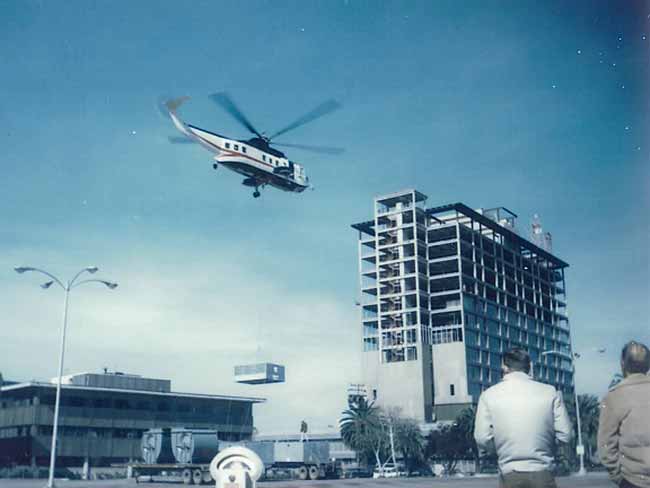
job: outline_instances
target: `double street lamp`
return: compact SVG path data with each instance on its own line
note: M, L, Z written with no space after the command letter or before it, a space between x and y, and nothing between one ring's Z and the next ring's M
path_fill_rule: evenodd
M63 325L62 326L59 362L57 381L55 406L51 447L49 473L47 488L54 488L54 475L58 427L58 421L60 405L60 398L64 359L69 296L71 290L76 287L88 283L100 283L112 290L119 286L115 283L99 279L88 279L77 281L84 273L95 274L99 269L93 265L82 269L69 281L63 282L52 274L44 270L33 267L18 267L14 268L17 273L21 274L27 272L36 272L47 276L49 280L40 285L43 289L47 289L55 283L61 287L64 291Z

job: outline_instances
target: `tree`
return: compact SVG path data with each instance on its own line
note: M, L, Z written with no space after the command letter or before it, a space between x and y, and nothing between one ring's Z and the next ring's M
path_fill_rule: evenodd
M427 444L425 452L428 459L442 463L447 474L454 474L458 461L472 456L472 446L468 441L464 432L456 422L452 424L446 424L442 425L437 429L431 432L427 438Z
M578 402L580 402L580 422L582 429L582 441L584 444L587 458L591 463L598 449L598 423L600 415L600 403L596 395L583 394L578 396ZM574 429L577 438L578 425L575 416L575 408L572 401L570 414L574 425Z
M578 396L583 443L585 447L586 459L591 462L595 456L597 449L597 438L600 410L600 404L598 399L595 395L587 394L583 394ZM576 411L575 406L575 400L572 398L566 402L566 407L573 426L574 438L572 442L567 456L573 465L577 465L577 460L575 448L578 440Z
M350 405L348 409L343 412L339 422L342 439L347 446L354 450L361 459L367 463L373 459L381 467L381 459L385 453L388 443L388 438L385 426L382 421L379 409L372 403L368 403L365 399L361 399L357 402Z
M424 440L418 422L414 419L398 416L392 418L394 432L395 448L401 455L407 472L410 473L424 463Z
M456 424L460 432L464 438L471 451L477 470L479 467L479 452L478 447L474 439L474 433L476 413L476 407L473 405L466 408L460 412L455 421Z
M406 469L410 472L424 462L424 441L417 420L401 416L399 409L382 410L376 407L372 403L368 404L365 399L350 404L349 409L343 412L340 422L341 433L344 443L356 452L359 457L368 464L374 463L380 471L390 462L396 462L396 457L400 455L404 462Z

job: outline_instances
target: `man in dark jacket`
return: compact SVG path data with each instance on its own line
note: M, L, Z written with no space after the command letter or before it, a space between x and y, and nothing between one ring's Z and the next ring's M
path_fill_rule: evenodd
M601 461L609 471L611 479L622 488L650 488L650 377L647 373L650 369L650 352L645 345L633 341L625 345L622 351L621 363L624 379L611 388L601 404L598 437L598 450Z

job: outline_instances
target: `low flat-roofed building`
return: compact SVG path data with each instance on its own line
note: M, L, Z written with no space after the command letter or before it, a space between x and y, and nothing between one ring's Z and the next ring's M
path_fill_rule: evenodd
M264 402L264 398L172 392L169 380L157 380L107 372L99 375L85 373L62 378L61 403L58 434L57 467L76 467L84 465L99 466L122 463L141 458L141 437L143 432L151 428L164 427L185 427L217 430L223 440L235 441L249 439L253 432L253 404ZM46 466L49 462L56 390L55 382L31 381L2 386L0 394L0 465Z

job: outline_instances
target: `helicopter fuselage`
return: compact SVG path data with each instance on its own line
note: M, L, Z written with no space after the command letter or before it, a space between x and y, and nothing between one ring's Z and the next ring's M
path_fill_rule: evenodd
M214 154L215 170L219 164L245 177L244 185L256 188L269 185L282 190L292 192L301 192L309 187L309 180L302 165L289 160L283 153L271 147L265 139L256 137L248 140L241 140L233 139L181 121L173 111L169 112L175 126L186 136L195 141Z

